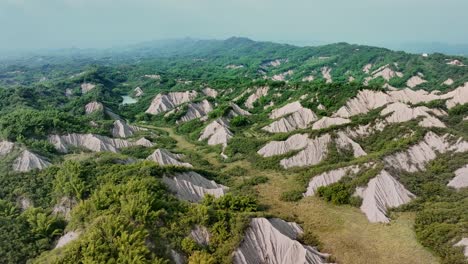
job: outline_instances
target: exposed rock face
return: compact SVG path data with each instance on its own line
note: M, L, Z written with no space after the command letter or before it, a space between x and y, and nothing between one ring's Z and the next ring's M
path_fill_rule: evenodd
M229 129L229 123L226 119L221 118L214 121L207 126L202 132L200 138L199 136L199 141L202 141L208 139L208 145L218 145L220 144L226 147L228 142L233 136L232 132Z
M372 67L372 64L368 63L370 64L367 64L364 66L362 70L364 71L362 72L369 74Z
M389 68L389 65L384 65L386 66L383 66L373 72L372 73L373 79L380 77L381 77L387 81L395 77L403 77L403 74L400 72L396 72Z
M44 158L38 155L27 150L24 150L15 160L13 164L13 170L19 172L27 172L32 170L37 169L41 170L51 165L51 163L49 162Z
M53 135L49 136L49 142L53 144L57 150L63 153L67 153L70 147L84 148L91 151L96 152L106 151L115 152L122 148L129 147L136 144L123 139L115 139L99 135L89 134L74 134L60 135Z
M73 95L73 90L71 89L66 89L65 92L65 96L69 97Z
M276 67L280 66L283 62L287 62L289 60L285 59L278 59L270 61L269 61L262 64L261 67Z
M429 102L434 100L439 99L439 97L436 93L438 92L436 91L430 93L426 91L422 90L416 90L416 91L408 88L404 88L406 89L387 92L390 97L392 99L388 101L391 102L398 102L416 104L423 102Z
M332 83L332 79L331 74L330 75L332 69L328 67L323 67L321 70L322 75L323 77L326 81L326 83Z
M198 244L204 246L210 245L209 244L210 238L211 236L207 228L203 226L197 225L191 230L190 235L190 237Z
M59 238L59 239L55 247L56 248L60 248L66 245L80 237L81 232L77 231L71 231L69 232L68 232Z
M269 117L273 119L288 115L288 116L282 118L263 128L262 129L271 133L290 132L300 128L306 128L311 123L316 120L317 120L317 116L309 109L301 107L303 106L298 102L293 102L282 107L278 109L273 110Z
M335 140L337 147L342 149L346 149L350 148L353 152L354 157L358 157L363 156L368 154L363 150L361 146L350 138L343 132L339 131L337 134L338 137Z
M129 125L125 122L121 120L116 120L113 127L112 132L113 137L119 137L124 138L132 136L135 132L146 130L146 129L135 126Z
M384 158L385 163L389 166L410 172L415 172L421 170L425 170L426 163L436 158L437 153L444 153L448 151L461 152L468 151L468 142L464 141L460 139L450 146L448 139L449 135L439 136L432 132L428 132L425 136L423 141L411 147L407 150L393 154Z
M366 215L370 222L378 222L387 223L391 220L386 216L387 209L397 207L411 201L415 196L410 192L400 183L392 177L389 173L383 170L376 177L370 180L366 188L357 191L359 195L363 198L363 202L360 208Z
M465 256L468 257L468 238L462 238L459 242L454 245L455 246L459 246L464 248L464 250L463 251Z
M272 79L274 81L285 81L287 77L293 75L294 73L294 71L293 70L289 70L289 71L279 74L273 76Z
M137 87L134 89L135 97L140 97L144 95L144 91L139 87Z
M3 156L8 155L12 151L14 147L14 143L7 141L0 141L0 157Z
M363 114L368 112L373 109L381 107L392 101L390 97L386 94L382 92L378 91L379 92L368 90L361 90L357 95L357 96L349 100L346 105L340 108L334 115L336 117L348 118L359 114Z
M64 216L66 218L65 219L69 220L71 216L70 215L71 210L75 207L78 203L76 199L72 197L62 197L58 203L54 206L53 211L54 214L60 214Z
M241 116L249 116L251 115L248 111L244 110L238 106L238 105L234 103L230 103L231 111L230 110L229 115L230 117Z
M140 138L139 140L135 141L135 144L139 146L148 147L153 147L154 145L153 143L144 137Z
M314 76L312 75L308 75L310 76L307 76L303 78L302 79L303 82L310 82L314 80Z
M328 145L331 141L331 138L329 134L324 135L311 140L306 141L307 145L304 149L295 155L289 158L282 159L280 162L281 166L286 169L294 167L301 167L315 165L322 161L326 156L328 152Z
M269 157L278 155L282 155L294 150L299 150L305 148L307 145L309 140L307 134L295 134L287 139L286 141L272 141L267 144L256 153L264 157Z
M91 83L84 83L82 84L81 85L81 90L82 94L84 94L90 91L96 87L96 85Z
M209 112L210 113L213 109L211 103L207 100L206 99L202 101L197 103L189 103L187 113L178 120L177 123L181 123L186 122L199 118L206 118Z
M438 116L447 115L444 111L440 110L433 110L423 106L412 108L404 103L396 102L396 103L389 104L386 108L382 110L380 114L384 116L388 115L385 120L390 123L397 123L406 122L415 119L419 117L424 117L424 119L418 124L424 127L447 127L440 120L430 114L434 114Z
M161 78L162 77L158 74L153 74L149 75L144 75L144 77L156 80L160 80Z
M267 86L263 87L257 88L255 92L246 99L245 105L248 109L252 109L254 107L253 104L260 98L267 95L269 88L270 87Z
M224 68L229 69L239 69L244 67L244 65L237 65L232 64L228 65Z
M95 101L91 102L86 105L85 106L85 113L89 115L90 114L95 113L93 112L98 112L103 111L104 107L103 104Z
M203 89L202 92L207 96L215 98L218 96L218 91L215 90L211 88L207 87Z
M151 155L147 157L147 160L151 160L157 163L162 166L171 165L176 166L189 167L193 167L191 164L183 162L179 160L184 157L183 156L182 154L174 154L164 149L157 149Z
M455 176L448 184L448 186L458 189L468 187L468 164L463 167L455 171Z
M317 130L327 128L333 126L347 124L351 122L352 121L346 118L336 117L322 117L322 118L313 124L312 129Z
M327 263L328 254L320 253L316 248L302 244L296 240L303 234L303 230L298 224L291 222L287 222L277 218L268 219L264 218L252 218L248 229L246 230L244 238L239 247L234 253L233 259L233 263L238 264L250 264L267 263L274 264L297 263L318 264Z
M450 78L448 79L441 84L449 86L452 85L454 83L453 79Z
M459 60L455 59L455 60L450 61L445 64L449 65L460 66L466 66Z
M171 92L167 94L158 94L153 100L150 106L146 111L146 113L156 115L170 110L175 108L180 105L191 101L197 97L198 93L195 91L188 91L184 92Z
M456 89L441 96L441 99L447 99L446 104L447 108L452 108L457 105L460 105L468 103L468 82L466 82L463 87L461 86Z
M17 199L17 203L21 209L23 211L28 209L33 206L33 204L32 202L29 198L22 196Z
M413 88L423 83L428 82L420 77L422 76L416 75L407 80L406 85L411 88Z
M354 166L349 166L329 171L322 173L312 178L312 179L309 183L307 190L304 194L304 196L313 196L319 187L326 186L337 182L341 180L344 176L359 173L360 167L356 165L352 165Z
M199 174L194 172L185 172L176 174L172 177L163 176L163 182L168 186L170 190L174 192L179 199L188 201L193 202L198 202L202 200L207 193L214 196L217 198L223 196L227 192L228 188L224 186L213 181L208 180Z

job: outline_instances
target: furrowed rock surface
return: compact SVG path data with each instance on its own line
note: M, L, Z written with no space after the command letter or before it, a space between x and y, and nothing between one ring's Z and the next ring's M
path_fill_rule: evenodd
M144 137L140 138L139 140L135 141L135 144L139 146L148 147L153 147L154 145L153 143Z
M81 232L77 231L72 231L68 232L59 238L59 239L55 247L55 248L59 248L63 247L73 241L79 238Z
M189 167L189 168L194 167L189 163L185 163L179 160L184 157L183 156L182 154L176 154L172 153L165 149L156 149L151 155L147 157L147 160L150 160L155 162L161 165L161 166L170 165L176 166Z
M448 184L448 186L458 189L468 187L468 164L463 167L459 169L454 172L455 176Z
M71 210L78 204L78 202L75 198L71 197L62 197L58 203L54 206L53 210L53 214L61 214L66 220L70 220L71 215L70 214Z
M250 112L247 111L241 108L236 104L234 103L230 103L230 105L231 109L229 113L229 117L242 116L249 116L251 115Z
M217 91L214 89L207 87L202 90L203 94L205 94L205 95L210 97L215 98L218 96L218 91Z
M367 153L363 150L361 146L346 135L344 132L341 131L337 133L337 137L338 136L335 140L337 147L343 149L348 149L350 148L353 152L354 157L358 157L367 155Z
M287 77L288 77L294 74L294 71L293 70L289 70L289 71L279 74L272 76L271 80L272 79L274 81L285 81Z
M323 67L321 70L322 75L323 77L326 81L326 83L332 83L331 71L332 69L328 67Z
M407 88L401 90L389 91L388 94L391 98L390 102L398 102L416 104L423 102L429 102L435 100L440 99L440 95L437 95L438 91L434 91L430 93L426 91L422 90L414 90Z
M333 126L347 124L351 122L352 121L346 118L336 117L322 117L322 118L313 124L312 127L313 130L317 130L327 128Z
M41 170L51 165L51 163L49 162L44 158L28 150L25 150L21 152L21 154L14 160L13 165L13 170L19 172L27 172L32 170L37 169Z
M398 169L404 170L410 172L422 171L425 170L425 165L430 161L436 158L438 153L446 153L447 151L462 152L468 151L468 142L462 140L461 138L452 144L449 143L448 139L449 135L440 136L432 132L428 132L422 141L406 150L407 151L398 152L384 158L384 162L389 166Z
M307 145L309 140L308 135L304 134L295 134L287 139L286 141L272 141L267 144L256 153L264 157L269 157L278 155L282 155L294 150L299 150L305 148Z
M208 145L218 145L220 144L226 147L228 142L233 136L232 132L229 129L229 122L225 119L223 118L219 118L208 125L202 132L199 138L199 141L202 141L208 139Z
M102 103L94 101L85 105L85 113L89 115L95 112L103 111L104 107Z
M211 235L208 230L205 226L197 225L191 230L190 235L190 237L198 244L204 246L208 246L210 241Z
M298 102L294 102L286 105L278 109L273 110L271 114L270 113L270 118L275 119L287 115L287 116L280 119L261 129L272 133L289 132L293 131L297 129L302 129L308 127L309 124L317 120L317 116L312 110L305 108Z
M454 245L455 246L463 247L463 252L466 258L467 256L468 258L468 238L462 238L461 240Z
M375 178L371 179L366 187L357 191L357 193L364 199L360 208L365 214L370 222L377 222L388 223L391 221L387 216L387 209L394 208L409 202L415 197L412 193L405 189L405 187L394 178L386 171L382 170Z
M156 115L173 109L180 105L191 101L197 97L198 93L195 91L186 91L184 92L172 92L165 94L158 94L153 100L149 107L146 111L146 113Z
M419 117L423 117L425 118L418 124L424 127L447 127L440 120L430 114L439 116L448 115L444 111L435 109L434 110L424 106L412 108L404 103L396 102L386 106L379 115L384 116L388 115L385 120L390 123L397 123L406 122L415 119Z
M183 116L177 121L178 124L190 121L195 119L202 118L207 118L208 113L209 113L214 110L213 109L212 104L206 99L202 101L197 103L192 103L188 104L188 106L187 113Z
M188 201L193 202L198 202L202 200L206 194L210 194L217 198L221 197L227 192L228 188L224 186L213 181L208 180L199 174L194 172L185 172L181 173L178 173L171 177L163 176L163 182L168 186L170 190L174 192L179 199Z
M294 167L300 167L309 166L317 164L323 160L326 156L328 152L328 145L331 141L331 138L329 134L326 134L311 140L306 141L307 145L305 148L295 155L289 158L282 159L279 164L286 169Z
M456 106L456 105L460 105L468 103L468 82L467 82L462 86L461 86L456 89L441 96L441 99L448 99L446 102L446 107L450 109Z
M337 182L341 180L344 176L357 173L360 171L360 167L356 165L352 165L354 166L349 166L333 170L328 171L320 174L312 178L304 195L305 196L313 196L319 187L326 186Z
M381 67L373 72L372 73L372 79L379 78L377 77L381 77L385 80L388 81L393 78L396 77L403 77L403 75L401 72L397 72L389 68L389 67L388 63L387 65Z
M67 153L70 147L84 148L91 151L96 152L106 151L115 152L122 148L129 147L135 145L135 143L122 139L118 139L110 138L105 136L90 134L80 134L72 133L74 134L58 135L53 135L49 136L49 142L54 145L57 150L63 153Z
M140 87L136 87L134 90L135 97L140 97L144 95L144 92Z
M426 80L422 79L422 77L418 75L416 75L407 80L406 85L411 88L413 88L419 85L427 82Z
M82 84L81 85L81 90L82 94L84 94L92 90L96 87L96 85L91 83L84 83Z
M336 117L348 118L360 114L364 114L368 112L373 109L380 108L393 100L385 93L380 91L362 90L357 95L357 96L349 100L346 105L341 107L333 116Z
M369 63L370 64L366 64L363 68L362 71L365 73L369 74L371 69L373 65Z
M291 222L287 222L277 218L265 219L267 218L252 218L241 243L234 253L233 260L233 264L257 264L261 263L278 264L294 263L309 264L318 264L327 263L328 254L320 253L316 248L302 244L296 240L303 234L303 230L298 224Z
M265 87L260 87L255 90L255 92L248 97L245 103L245 105L248 109L252 109L254 107L253 104L260 98L267 95L269 88L268 86L263 86Z
M134 135L135 132L147 130L146 129L131 125L129 125L124 121L120 120L116 120L113 124L112 133L113 137L118 137L125 138Z
M14 143L7 141L0 141L0 156L4 156L10 154L13 149L15 145Z
M452 85L454 83L453 79L450 78L448 79L441 84L449 86Z

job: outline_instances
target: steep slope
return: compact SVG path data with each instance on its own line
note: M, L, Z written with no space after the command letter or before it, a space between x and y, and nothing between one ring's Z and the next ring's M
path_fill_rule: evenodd
M155 162L161 165L162 166L169 165L187 167L193 167L191 164L180 161L180 159L184 157L183 156L182 154L174 154L165 149L156 149L151 155L147 157L147 160L150 160Z
M39 169L40 170L45 168L51 165L51 163L49 162L44 158L28 150L23 150L19 156L15 160L13 164L13 169L14 171L23 172L27 172L35 169Z
M167 94L159 94L154 98L149 107L146 111L146 113L156 115L171 110L184 103L190 102L197 97L198 93L195 91L187 91L185 92L171 92Z

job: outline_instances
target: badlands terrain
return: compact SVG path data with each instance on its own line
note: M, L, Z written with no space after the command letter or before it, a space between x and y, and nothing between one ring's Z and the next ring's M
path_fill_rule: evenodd
M204 41L186 40L150 43L98 53L53 53L0 61L0 258L2 263L379 263L468 263L468 65L468 58L435 54L426 56L344 43L315 47L298 47L231 37L224 41Z

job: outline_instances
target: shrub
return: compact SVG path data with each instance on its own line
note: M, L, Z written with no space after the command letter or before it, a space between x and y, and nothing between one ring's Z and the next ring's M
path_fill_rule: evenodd
M287 191L282 193L280 199L280 200L290 202L295 202L301 200L303 196L303 192L298 190L294 190L292 191Z

